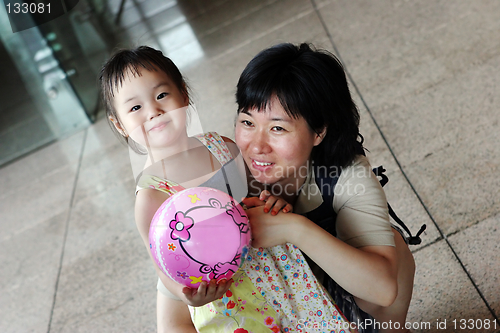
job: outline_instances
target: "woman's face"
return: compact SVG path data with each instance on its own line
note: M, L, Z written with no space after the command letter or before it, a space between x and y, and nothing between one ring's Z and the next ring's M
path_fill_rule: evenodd
M252 175L260 183L269 185L278 184L285 186L291 186L290 190L295 191L302 185L307 175L308 162L313 148L321 142L322 137L314 132L303 118L296 119L289 117L275 96L266 110L259 112L255 109L240 113L237 118L235 130L235 140Z

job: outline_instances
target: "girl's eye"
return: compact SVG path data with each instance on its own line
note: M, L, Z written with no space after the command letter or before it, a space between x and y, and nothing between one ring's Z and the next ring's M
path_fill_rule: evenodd
M272 129L275 131L281 132L282 131L286 131L285 129L279 126L274 126Z
M246 126L251 126L253 125L250 121L246 120L242 120L241 123Z
M133 106L131 109L131 111L136 111L140 109L142 107L139 105L135 105L137 106Z
M167 96L167 93L165 92L162 93L157 96L158 101L160 99L162 99Z

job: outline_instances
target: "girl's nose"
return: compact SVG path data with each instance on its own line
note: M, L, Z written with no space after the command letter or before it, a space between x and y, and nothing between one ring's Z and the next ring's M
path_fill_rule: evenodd
M151 120L156 117L161 115L165 112L160 107L155 104L154 104L150 106L149 111L149 118L147 119Z

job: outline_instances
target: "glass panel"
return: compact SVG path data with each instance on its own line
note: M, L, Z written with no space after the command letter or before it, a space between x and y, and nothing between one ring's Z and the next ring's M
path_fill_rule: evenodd
M51 49L37 27L14 33L12 32L4 6L0 6L0 106L0 166L30 151L61 137L88 126L90 122L80 101L68 80L68 76L74 73L64 71L55 57Z
M60 67L66 74L70 83L85 109L89 118L94 122L99 106L99 91L98 80L101 67L108 57L107 44L114 42L110 40L106 41L109 34L104 33L105 29L94 13L94 11L86 1L79 1L76 6L65 14L57 18L39 26L39 30L47 42L48 47L52 50L53 56L58 62Z

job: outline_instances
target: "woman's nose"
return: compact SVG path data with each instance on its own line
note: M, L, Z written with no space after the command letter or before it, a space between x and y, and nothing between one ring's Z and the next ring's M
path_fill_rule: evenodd
M269 139L267 135L263 133L254 133L257 134L253 136L251 140L251 148L254 154L265 154L271 152L271 147L268 140Z

